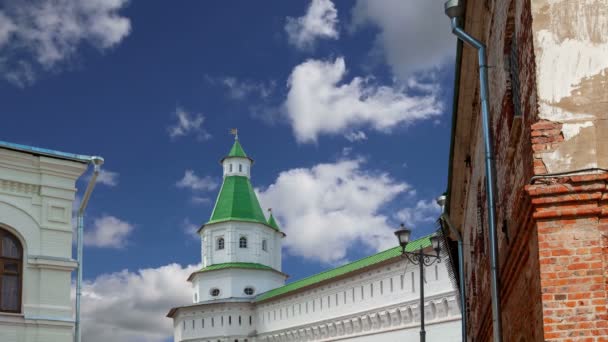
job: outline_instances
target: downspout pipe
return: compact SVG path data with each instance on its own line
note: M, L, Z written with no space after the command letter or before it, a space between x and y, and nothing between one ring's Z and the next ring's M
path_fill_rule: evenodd
M83 276L83 241L84 219L85 212L91 195L95 186L98 175L104 162L102 157L94 156L90 158L90 164L94 166L93 172L84 194L77 214L77 262L78 266L77 270L76 291L75 316L75 327L74 342L81 342L81 321L80 317L81 313L81 300Z
M496 221L496 211L494 195L495 189L494 172L495 168L493 154L493 150L490 123L489 102L488 97L489 93L488 86L486 46L480 41L476 39L467 33L460 27L459 18L463 16L464 10L460 0L448 0L445 4L445 12L447 16L451 18L451 23L452 33L465 43L477 49L478 53L480 88L480 94L482 114L482 126L485 151L485 158L487 198L490 248L490 270L493 330L493 338L494 342L502 342L501 304L498 259L498 247Z
M459 283L461 302L461 327L462 341L467 342L467 307L466 292L464 270L464 265L463 242L461 233L454 227L445 209L446 198L445 194L437 199L437 203L441 208L441 214L440 218L446 225L450 231L457 240L459 277Z

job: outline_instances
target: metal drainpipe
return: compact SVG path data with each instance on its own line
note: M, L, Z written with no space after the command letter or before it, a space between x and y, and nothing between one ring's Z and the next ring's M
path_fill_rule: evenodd
M457 239L458 253L459 277L459 283L461 302L461 319L462 341L467 342L467 318L466 314L467 312L466 293L464 273L464 266L463 245L462 236L458 230L453 226L445 209L446 196L441 196L437 199L437 203L440 205L442 214L441 213L440 219L445 222L449 229L456 238Z
M497 231L495 222L496 218L496 211L494 197L494 165L493 150L490 126L490 119L488 95L488 85L486 47L482 42L476 39L464 31L459 25L459 19L464 13L464 9L459 0L448 0L445 4L445 12L451 20L452 33L461 40L478 50L480 86L480 93L482 112L482 124L485 149L485 158L487 197L490 247L490 266L492 310L493 328L493 340L496 342L502 342L501 301L499 287L500 289L498 261L498 250Z
M75 329L74 342L81 342L81 322L80 318L81 306L81 298L83 275L83 239L84 217L85 211L92 192L95 186L96 180L99 174L101 166L105 161L102 157L95 156L90 158L90 163L94 165L94 170L83 197L81 203L77 216L77 260L78 266L77 270L75 316Z

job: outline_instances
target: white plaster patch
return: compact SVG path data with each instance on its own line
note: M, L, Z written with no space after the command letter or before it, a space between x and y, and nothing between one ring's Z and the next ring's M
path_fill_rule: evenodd
M588 122L576 123L564 123L562 126L562 133L564 137L564 140L567 141L579 134L579 133L582 128L594 126L592 121L586 121Z
M587 40L579 40L567 39L559 43L552 32L548 30L540 30L536 35L536 43L538 47L537 63L538 91L541 100L551 103L555 103L570 95L575 85L579 84L585 78L593 76L608 68L608 43L597 44ZM581 26L578 30L585 30Z
M558 122L562 122L588 120L592 120L596 118L593 114L585 113L573 113L556 106L554 106L545 102L539 102L539 118L551 121Z

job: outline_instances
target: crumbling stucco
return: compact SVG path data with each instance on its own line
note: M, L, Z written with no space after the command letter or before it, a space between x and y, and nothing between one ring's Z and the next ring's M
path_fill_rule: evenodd
M538 119L562 123L562 132L564 139L550 151L538 153L549 172L561 172L593 167L608 167L608 149L602 145L608 143L608 133L605 129L608 118L608 0L537 0L531 2L536 70L538 101Z

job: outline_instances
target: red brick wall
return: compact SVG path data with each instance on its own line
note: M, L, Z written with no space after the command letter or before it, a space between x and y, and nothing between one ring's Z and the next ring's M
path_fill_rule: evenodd
M607 287L608 263L608 174L599 174L554 178L527 187L534 206L533 217L536 221L539 250L540 274L542 293L544 337L548 341L608 341Z

